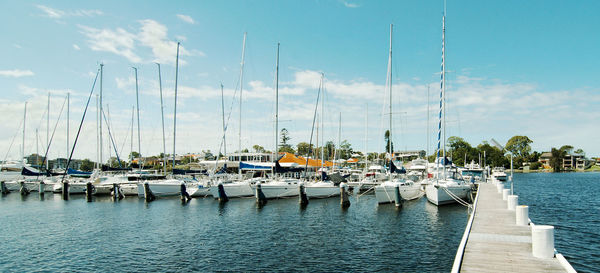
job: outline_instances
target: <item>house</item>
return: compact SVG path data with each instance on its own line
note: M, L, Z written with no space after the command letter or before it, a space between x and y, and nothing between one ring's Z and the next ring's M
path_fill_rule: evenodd
M562 170L583 170L589 167L593 162L588 159L586 159L584 155L580 154L568 153L563 157L562 162ZM542 164L545 169L551 168L550 163L552 156L551 152L543 152L540 156L538 161Z

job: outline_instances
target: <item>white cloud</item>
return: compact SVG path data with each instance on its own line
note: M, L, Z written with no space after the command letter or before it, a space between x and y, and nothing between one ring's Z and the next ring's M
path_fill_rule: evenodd
M77 44L73 44L73 48L76 50L80 50L80 48Z
M359 6L358 4L347 2L349 1L343 1L344 6L348 8L358 8Z
M36 5L36 7L44 12L44 16L49 18L56 19L60 19L64 17L90 17L99 16L103 15L103 12L99 10L84 10L82 9L68 12L54 8L42 5Z
M181 20L187 23L191 24L195 24L195 23L194 19L190 16L189 15L177 14L176 16Z
M98 29L82 25L78 25L82 33L89 38L87 42L91 49L95 51L107 51L124 57L134 63L138 63L142 61L142 59L134 53L135 46L134 43L136 36L121 28L117 28L116 30L104 29Z
M23 47L21 45L14 43L16 44L13 44L14 47L18 49L21 49Z
M17 78L20 77L29 76L33 76L34 74L35 73L30 70L23 70L16 69L12 70L0 70L0 76L13 77Z
M148 62L155 62L171 64L175 64L176 56L177 42L169 40L167 27L154 20L147 19L138 21L141 25L138 33L132 33L121 28L113 29L99 29L87 26L79 25L81 31L88 39L87 43L92 50L110 52L127 58L131 62L135 63ZM153 60L145 60L136 54L136 45L150 48L153 56ZM189 51L184 47L180 45L180 65L186 64L186 61L181 58L181 56L204 56L203 52L196 50Z

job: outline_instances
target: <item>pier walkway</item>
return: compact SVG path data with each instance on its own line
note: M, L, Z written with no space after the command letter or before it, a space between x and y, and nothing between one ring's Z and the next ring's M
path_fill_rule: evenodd
M479 185L477 203L475 212L462 259L462 263L460 267L460 272L566 272L565 268L561 265L557 258L544 259L534 257L532 253L531 230L530 226L516 226L516 212L507 209L507 201L502 200L502 195L497 192L496 186L490 183L483 183Z

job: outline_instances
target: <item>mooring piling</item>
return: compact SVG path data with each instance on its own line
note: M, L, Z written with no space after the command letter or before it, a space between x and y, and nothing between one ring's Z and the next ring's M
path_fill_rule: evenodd
M24 181L20 181L20 194L24 196L24 195L28 195L30 192L28 188L27 190L27 188Z
M42 181L40 181L38 187L38 191L40 195L44 195L45 191L45 183Z
M120 200L124 198L124 194L123 194L119 185L120 184L114 183L113 184L112 195L113 201L115 201Z
M4 194L8 194L10 192L6 186L5 181L1 181L0 183L1 193Z
M224 203L229 201L229 200L225 192L224 187L222 183L219 183L217 187L218 187L218 200L220 203Z
M86 192L85 190L86 200L88 202L92 202L93 190L93 186L91 182L87 182L86 185Z
M180 194L182 203L186 203L191 200L191 197L187 191L185 183L181 183L180 188Z
M394 188L394 200L396 208L398 208L402 207L402 203L403 201L400 194L400 190L399 185L396 185Z
M348 191L348 187L346 183L342 182L341 184L340 182L340 204L342 208L348 208L350 205L350 203Z
M156 198L152 191L151 190L149 185L148 182L146 182L142 185L144 185L144 195L146 202L151 202L155 200Z
M62 196L63 200L68 200L69 198L69 183L65 181L64 183L63 181L62 192Z
M256 199L256 203L260 206L262 206L266 204L267 202L267 200L262 190L262 186L260 182L259 182L257 183L256 184L255 195Z
M306 192L304 183L300 182L302 183L299 183L299 204L302 206L306 206L309 202Z

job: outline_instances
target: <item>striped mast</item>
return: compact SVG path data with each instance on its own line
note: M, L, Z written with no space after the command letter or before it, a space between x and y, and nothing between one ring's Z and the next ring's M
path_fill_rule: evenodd
M438 133L437 154L438 163L435 167L439 168L439 163L441 163L440 156L441 152L444 162L444 177L446 172L445 167L445 162L446 158L445 147L445 114L442 119L442 113L445 112L445 50L445 26L446 6L444 1L444 10L442 26L442 54L441 71L440 86L441 90L440 95L440 101L438 129ZM444 123L444 132L443 136L444 140L443 149L441 149L442 127L442 123Z

